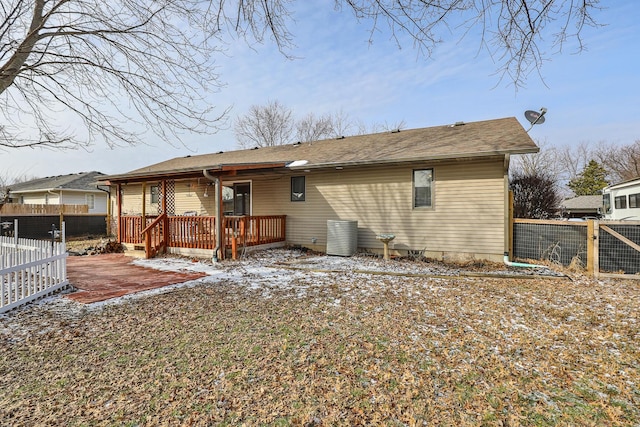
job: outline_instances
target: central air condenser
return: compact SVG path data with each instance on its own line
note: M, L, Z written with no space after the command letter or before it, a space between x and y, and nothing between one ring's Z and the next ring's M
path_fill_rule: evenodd
M358 226L358 222L354 220L327 220L327 249L326 251L328 255L349 256L354 255L357 249Z

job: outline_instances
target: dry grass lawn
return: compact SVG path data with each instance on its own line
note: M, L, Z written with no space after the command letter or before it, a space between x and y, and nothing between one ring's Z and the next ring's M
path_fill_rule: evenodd
M637 282L554 279L458 277L438 278L356 274L347 272L294 274L291 270L274 270L290 285L264 287L250 268L239 268L242 280L215 280L158 294L87 308L56 301L28 307L0 318L0 425L127 426L288 425L491 426L640 426L640 286Z

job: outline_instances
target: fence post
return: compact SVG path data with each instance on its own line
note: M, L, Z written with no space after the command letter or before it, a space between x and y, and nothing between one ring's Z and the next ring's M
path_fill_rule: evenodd
M508 228L508 246L509 260L513 260L514 231L514 195L513 191L508 191L508 223L509 221Z
M595 220L588 220L587 225L587 273L593 277L597 278L599 275L599 222Z
M590 276L594 276L594 232L594 220L588 220L587 223L587 272Z
M593 259L594 277L597 278L599 277L599 221L595 220L594 222L593 237L592 235L593 245Z

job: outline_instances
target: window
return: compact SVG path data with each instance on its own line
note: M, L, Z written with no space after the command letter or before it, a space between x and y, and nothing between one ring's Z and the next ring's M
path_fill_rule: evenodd
M86 198L86 204L88 205L88 209L91 210L95 209L95 195L91 194L87 194L85 198Z
M615 208L618 209L626 209L627 205L627 203L626 196L619 196L615 197Z
M637 194L633 194L629 195L629 208L640 208L640 193L635 193Z
M433 169L413 170L413 208L422 207L432 207L432 195L433 191L432 187L433 181Z
M159 187L156 185L154 185L150 187L150 193L151 203L153 204L158 203Z
M291 201L305 201L305 176L299 176L297 177L291 177Z
M611 199L610 194L604 194L603 197L603 201L604 213L606 214L610 214L611 212Z
M19 203L22 204L26 203L24 201L24 197L22 194L19 199Z
M45 205L48 205L49 203L49 194L45 194Z

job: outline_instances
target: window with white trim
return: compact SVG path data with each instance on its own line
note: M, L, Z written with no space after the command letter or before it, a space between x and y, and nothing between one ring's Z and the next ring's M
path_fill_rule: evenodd
M413 171L413 208L429 208L433 207L433 169L421 169Z

